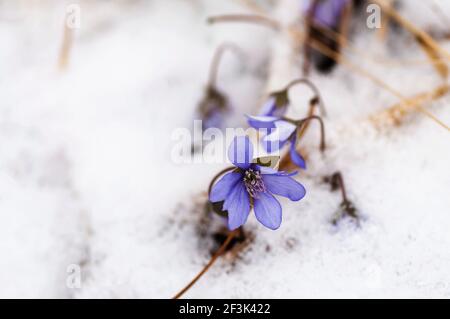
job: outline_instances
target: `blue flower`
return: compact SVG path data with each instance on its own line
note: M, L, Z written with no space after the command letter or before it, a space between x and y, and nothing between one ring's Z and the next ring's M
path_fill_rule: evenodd
M280 150L288 141L290 144L290 149L289 153L293 163L302 169L306 169L306 163L303 157L297 150L297 145L298 125L277 116L260 115L258 116L247 116L249 125L256 129L266 129L268 134L262 137L262 143L268 153Z
M317 5L314 9L315 0L306 1L306 12L308 13L314 10L313 15L314 21L315 23L325 27L334 29L338 27L343 14L344 10L346 6L351 0L321 0L317 2Z
M275 116L280 117L284 116L287 110L288 104L288 100L284 96L284 95L288 94L284 92L280 92L283 94L280 94L276 93L271 95L267 101L263 106L261 111L261 115L266 116Z
M248 137L236 137L231 144L228 150L228 156L230 160L237 168L232 171L227 173L212 187L209 198L212 203L223 202L223 210L228 212L228 228L232 230L236 229L246 223L251 208L253 208L258 221L268 228L274 230L280 227L282 219L282 209L280 204L273 194L286 197L293 201L299 201L304 197L306 192L303 186L291 177L297 173L289 174L256 164L253 160L253 146Z

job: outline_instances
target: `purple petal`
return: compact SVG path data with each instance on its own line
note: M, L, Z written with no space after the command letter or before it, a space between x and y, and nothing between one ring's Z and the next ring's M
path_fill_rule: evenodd
M286 176L294 176L298 174L298 172L297 171L288 173L284 171L279 171L273 168L261 166L258 166L259 170L260 170L261 174L265 175L269 175Z
M211 202L217 202L224 201L233 189L239 180L242 179L242 173L236 172L229 172L222 177L212 188L210 193L209 198Z
M284 116L287 110L288 105L277 105L277 100L276 95L272 95L263 106L261 111L261 115L266 116L271 116L280 117Z
M202 127L203 131L209 128L221 128L223 127L224 117L224 112L222 112L218 110L214 110L211 112L203 118Z
M266 136L263 140L267 142L272 141L279 141L283 142L290 138L291 136L297 128L297 126L289 122L281 120L274 122L276 128L271 134Z
M248 124L252 127L257 129L264 128L268 129L272 128L276 128L274 122L280 119L278 117L270 116L254 116L246 115L248 119Z
M284 106L277 106L274 110L271 115L281 118L282 117L286 114L288 107L287 105L282 105Z
M323 26L332 28L338 26L341 16L346 4L350 1L348 0L324 0L319 3L314 14L315 23L321 24ZM312 8L313 0L309 0L311 1L307 1L307 14Z
M264 139L266 138L262 138L262 142L261 142L266 152L270 154L271 153L278 152L283 148L287 141L287 140L282 141L278 140L268 141Z
M250 165L252 161L253 157L253 146L250 140L247 136L236 136L233 140L228 150L228 157L231 162L236 166L243 169L247 169Z
M262 143L265 149L269 153L276 152L280 150L285 144L293 133L296 130L297 126L291 123L284 121L280 120L275 122L276 128L271 131L269 135L265 136L262 140Z
M271 167L263 166L258 166L258 168L262 175L263 174L277 174L278 172L278 171Z
M291 142L290 151L290 156L293 163L297 166L303 169L306 169L306 163L304 159L301 155L297 150L296 145L296 137L294 137Z
M259 193L259 197L256 199L254 199L254 207L255 215L258 221L268 228L274 230L278 229L280 227L282 219L282 209L280 204L276 198L272 194L265 192L267 193Z
M275 111L276 105L276 98L273 96L271 96L265 103L262 108L261 113L261 115L266 116L272 116L274 111Z
M291 177L287 175L282 175L275 174L271 175L262 175L263 180L267 190L274 194L286 197L293 201L298 201L302 199L305 195L306 191L303 185L298 182Z
M245 223L248 217L250 210L250 199L243 182L238 182L229 194L224 203L223 208L224 210L228 211L228 229L232 230L236 229Z

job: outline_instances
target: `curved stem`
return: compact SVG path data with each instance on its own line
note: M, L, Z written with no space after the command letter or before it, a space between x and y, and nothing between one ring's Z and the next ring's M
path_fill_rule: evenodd
M277 31L281 30L281 26L279 22L270 18L261 15L241 14L230 14L226 15L222 15L214 16L208 18L208 23L227 22L236 22L253 23L267 26Z
M230 243L232 239L236 236L238 229L236 229L229 233L226 239L219 249L216 252L211 258L210 260L202 270L190 281L188 285L187 285L176 294L172 299L178 299L196 283L209 269L214 263L224 252Z
M228 50L236 52L236 53L244 55L242 50L236 45L231 43L224 43L215 51L213 59L211 64L209 76L208 85L210 87L215 87L216 85L217 76L220 63L222 59L222 57L226 50Z
M318 99L319 101L319 105L321 112L323 116L326 116L326 110L324 106L323 100L321 96L320 92L316 86L309 80L305 78L300 78L292 81L286 86L285 90L288 91L294 86L298 85L299 84L304 84L308 86L313 92Z
M316 104L317 106L318 99L316 98L314 98L310 100L310 104L309 111L307 116L309 117L314 115L314 111ZM307 124L303 125L301 129L299 129L299 131L298 135L299 139L304 136L305 133L308 128L309 124L308 126L309 123L305 123Z
M300 128L301 129L305 123L306 123L312 120L318 120L320 124L321 132L320 150L323 152L324 151L326 147L325 138L325 130L323 121L321 117L315 115L311 115L313 116L310 116L297 122L297 124Z

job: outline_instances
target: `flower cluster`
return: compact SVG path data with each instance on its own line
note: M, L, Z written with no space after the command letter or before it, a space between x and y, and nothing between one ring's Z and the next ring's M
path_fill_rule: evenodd
M304 187L292 178L297 173L288 173L274 169L275 165L268 165L260 158L253 159L253 146L248 137L236 137L229 148L228 156L234 167L227 170L218 182L214 184L215 180L210 188L209 199L213 206L214 210L220 214L226 213L228 218L228 227L232 230L244 225L252 208L258 221L268 228L274 230L279 228L282 220L282 209L280 204L273 194L286 197L293 201L299 201L304 197L306 192ZM325 148L323 123L320 117L313 115L297 121L290 119L285 116L290 105L288 94L289 89L294 85L300 83L306 84L314 91L315 96L312 100L312 107L319 103L323 107L317 90L313 84L304 79L298 79L288 84L285 89L271 94L263 107L260 116L247 116L249 125L258 130L265 129L267 134L261 137L262 144L268 153L281 150L286 144L290 144L289 155L292 162L301 169L306 169L306 163L304 158L297 149L299 136L304 124L313 119L320 120L322 135L321 149Z
M260 115L254 116L247 115L249 125L257 130L266 129L268 134L262 137L262 144L268 153L279 151L282 148L287 144L290 144L289 155L292 162L301 169L306 169L306 163L304 158L297 149L298 143L299 135L304 124L310 120L315 119L319 120L321 125L322 131L321 151L325 148L324 136L324 132L322 120L317 116L310 116L301 120L297 121L287 118L286 115L290 102L288 96L288 92L291 87L297 84L303 83L311 88L315 95L311 102L312 107L318 103L321 108L322 113L325 113L321 98L317 89L312 83L305 79L299 79L293 81L287 85L285 89L271 94L263 107Z
M272 152L277 151L283 147L288 141L290 144L290 149L289 153L293 163L302 169L306 169L306 164L302 155L298 152L296 147L297 145L298 125L291 121L283 119L283 117L266 115L261 115L259 116L248 116L248 121L250 126L257 129L263 128L268 129L270 133L263 137L263 144L267 152Z
M282 219L282 209L280 204L273 194L286 197L293 201L300 201L305 195L306 191L303 186L292 178L296 173L289 174L284 172L277 171L272 168L264 166L258 164L258 160L253 160L253 146L248 137L236 137L231 144L228 151L228 157L235 167L231 171L227 173L213 186L209 195L210 201L214 203L223 202L223 210L228 211L228 226L231 231L245 224L252 208L258 221L268 228L274 230L280 227Z

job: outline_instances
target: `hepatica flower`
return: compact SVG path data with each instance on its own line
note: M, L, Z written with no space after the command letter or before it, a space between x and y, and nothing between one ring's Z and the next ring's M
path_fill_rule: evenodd
M280 117L284 116L287 110L289 104L289 100L287 94L287 90L282 90L284 91L276 92L271 94L266 102L263 106L261 111L261 115L266 116L275 116Z
M312 14L314 23L326 27L334 29L338 28L345 8L348 3L353 0L318 0L320 1L312 0L306 0L305 10L307 14Z
M228 150L228 156L230 160L236 168L224 175L217 183L212 186L209 197L210 201L213 203L223 202L223 210L228 212L228 229L233 230L245 224L252 208L258 221L266 227L273 230L278 229L282 221L282 208L279 202L274 195L284 196L293 201L299 201L304 197L306 192L303 186L292 178L296 173L290 174L283 172L279 172L269 167L258 164L258 160L253 160L253 146L248 137L236 137L231 144Z
M265 130L262 135L261 142L268 153L277 152L287 144L290 144L289 154L292 162L301 169L306 169L306 163L302 155L297 151L298 137L300 130L304 123L312 119L319 119L322 130L321 150L325 148L324 139L324 133L322 120L316 116L311 116L301 120L297 121L286 118L285 115L290 104L288 93L293 86L299 84L305 84L314 92L314 96L310 102L311 107L318 104L323 114L325 114L325 110L319 92L313 83L306 79L300 78L291 82L282 90L271 94L268 100L262 109L260 115L254 116L247 115L249 125L258 130Z
M290 155L292 162L300 168L306 169L306 163L302 155L297 150L297 144L298 130L299 126L292 121L285 120L284 118L275 116L259 115L261 116L247 116L249 125L256 129L266 129L268 133L267 135L262 137L262 143L268 153L280 150L286 143L290 143L289 155Z

